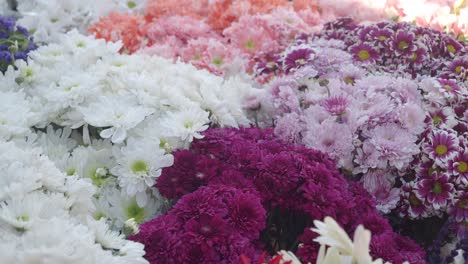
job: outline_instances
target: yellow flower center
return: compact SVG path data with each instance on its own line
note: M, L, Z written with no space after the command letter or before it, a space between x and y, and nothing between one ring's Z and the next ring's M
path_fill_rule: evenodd
M440 156L441 156L447 153L448 151L448 150L447 146L443 145L438 145L436 148L436 153Z
M348 84L354 84L355 82L354 78L348 76L344 78L344 82Z
M456 51L455 47L452 45L447 45L447 50L451 53L455 53Z
M447 91L451 91L452 89L453 88L449 85L444 85L444 87Z
M383 35L382 35L378 37L379 40L384 41L388 38L387 37Z
M460 161L457 167L457 170L462 173L464 173L468 171L468 164L466 162Z
M411 62L413 62L417 60L418 58L418 56L416 52L415 51L410 59Z
M455 72L458 74L460 74L462 70L462 66L458 66L456 67L455 68Z
M403 51L404 50L408 48L409 46L408 42L404 41L400 41L398 44L398 49Z
M361 61L364 61L369 59L370 57L370 55L368 51L366 50L362 50L358 52L358 56Z

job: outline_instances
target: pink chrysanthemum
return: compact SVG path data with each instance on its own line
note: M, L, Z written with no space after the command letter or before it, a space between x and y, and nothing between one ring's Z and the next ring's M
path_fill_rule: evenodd
M347 98L343 96L333 96L324 100L321 105L326 110L331 114L336 116L344 114L349 104L349 102Z
M439 166L446 167L447 161L453 158L457 153L459 149L459 141L455 133L451 133L445 130L434 130L429 137L429 142L424 145L424 149L430 158L436 162Z
M365 63L369 63L373 62L378 59L378 54L375 48L370 45L365 43L360 43L362 44L355 45L351 47L350 46L350 50L353 55L355 61L357 61Z
M433 174L431 178L425 178L419 181L416 186L417 189L416 194L418 198L426 202L432 206L437 210L446 206L453 195L454 188L453 184L449 182L449 176L443 172L438 174Z

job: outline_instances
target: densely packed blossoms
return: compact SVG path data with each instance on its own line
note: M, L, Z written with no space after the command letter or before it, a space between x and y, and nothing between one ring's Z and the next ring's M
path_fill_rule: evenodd
M467 54L466 44L442 33L401 23L382 22L364 26L357 25L347 18L325 25L324 30L315 36L299 36L295 44L288 48L268 68L266 63L256 64L257 74L270 81L270 87L262 98L252 99L253 118L262 126L274 125L276 135L292 143L301 143L328 153L337 160L343 172L361 181L366 189L378 200L377 208L385 213L395 213L401 217L424 218L435 216L454 219L462 226L466 223L464 198L467 188L465 174L465 157L467 143L467 100L468 96L465 61Z
M204 132L204 138L193 142L192 149L174 152L175 159L174 166L165 169L155 185L163 196L176 200L174 207L167 213L141 225L141 232L131 238L146 245L147 257L151 263L189 262L196 259L208 262L233 262L241 253L247 258L256 260L264 249L275 253L278 249L297 250L297 256L306 261L315 261L319 246L313 241L314 235L307 227L311 225L313 219L321 219L327 216L334 216L346 230L353 230L360 224L367 225L375 236L371 243L371 254L396 263L401 263L407 259L415 263L424 263L424 255L422 249L410 240L393 232L389 224L377 212L374 207L374 202L363 188L354 183L348 183L345 179L335 168L335 163L323 153L296 145L284 143L273 135L273 130L248 129L212 129ZM406 246L402 247L396 241L400 241ZM303 242L297 246L296 240Z
M146 4L146 0L98 0L100 1L84 0L77 1L71 0L22 0L20 1L11 1L14 5L15 9L11 11L12 6L0 6L0 15L4 14L9 15L13 14L19 17L19 23L29 29L35 40L41 43L47 43L59 41L60 35L74 29L78 29L81 33L85 33L88 26L99 18L112 12L138 13L142 11Z
M33 262L52 263L127 263L143 264L148 262L143 257L145 252L141 244L126 240L123 235L111 230L103 219L95 219L91 216L95 210L93 199L96 189L88 179L80 179L77 175L68 176L59 170L54 163L45 156L43 151L38 146L38 140L7 142L0 138L0 263L29 263Z
M16 20L12 17L0 17L0 70L2 73L6 71L9 65L14 65L16 60L27 60L27 56L30 51L36 48L32 38L29 33L27 29L19 25L16 25Z
M200 138L209 125L238 127L249 123L243 111L242 98L255 91L251 85L237 76L226 80L182 63L173 63L165 59L143 55L122 55L118 53L121 45L84 36L73 31L61 37L60 43L43 46L31 53L29 62L16 63L17 69L10 68L3 77L1 92L0 137L6 140L24 137L37 138L37 143L60 170L68 175L89 179L98 190L93 202L97 208L93 217L107 219L115 230L122 230L127 219L134 218L137 223L150 219L165 208L165 202L156 190L151 190L162 168L173 165L172 150L188 147L193 138Z

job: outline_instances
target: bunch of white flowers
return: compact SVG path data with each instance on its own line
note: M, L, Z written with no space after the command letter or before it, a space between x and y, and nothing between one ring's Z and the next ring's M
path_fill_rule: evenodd
M65 33L75 28L84 34L90 24L97 21L99 17L107 15L111 12L126 13L136 13L141 12L146 5L146 0L101 0L97 1L91 0L21 0L17 2L17 15L19 18L19 23L32 31L36 42L51 43L59 40L61 34ZM12 15L12 10L8 5L7 1L1 1L6 3L0 3L0 15Z
M110 230L104 220L96 220L89 216L95 211L92 200L95 189L90 180L80 179L76 176L67 176L59 170L54 165L42 152L39 148L33 147L34 139L27 142L14 140L18 142L0 140L0 263L130 263L149 263L142 257L145 253L141 244L126 240L123 235Z
M29 62L17 62L17 70L10 67L0 80L0 139L13 140L26 137L44 152L61 172L80 179L88 179L98 190L92 201L96 208L92 215L96 219L106 220L113 230L122 231L127 220L132 219L137 223L141 223L163 212L168 204L153 187L162 169L173 164L172 150L189 147L194 138L202 138L201 133L211 125L221 127L235 127L248 125L249 121L244 111L243 99L259 92L242 76L231 76L228 80L203 70L197 70L194 66L147 55L135 54L131 55L119 54L121 43L110 43L80 34L75 30L61 36L59 42L41 47L30 53Z

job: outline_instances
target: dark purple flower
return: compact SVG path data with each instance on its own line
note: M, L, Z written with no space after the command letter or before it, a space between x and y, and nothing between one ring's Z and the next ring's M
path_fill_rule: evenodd
M464 48L462 44L455 39L449 36L444 36L443 39L445 46L445 50L448 54L450 56L454 56L458 53Z
M422 179L417 183L416 188L416 194L418 198L424 201L433 206L436 210L447 205L453 194L454 187L452 183L449 182L449 176L443 172L438 174L432 174L432 178L426 178Z
M360 44L357 44L351 47L350 46L350 51L352 54L355 61L357 61L367 63L373 62L378 59L378 52L371 45L364 43Z
M416 51L417 46L416 48L414 41L415 37L413 33L409 32L406 32L402 30L398 30L392 39L392 44L393 42L392 48L398 56L399 55L412 55L414 51Z
M187 221L184 226L185 231L194 235L198 237L198 239L204 242L209 246L213 246L218 243L224 243L226 239L230 232L230 226L221 218L217 215L212 215L202 214L196 218L193 218Z
M460 151L454 158L448 161L447 171L455 177L455 182L461 186L467 186L468 184L468 151Z
M299 47L294 49L290 51L284 56L283 65L283 69L287 72L297 69L305 65L314 59L314 53L312 49L305 47L304 47L299 46Z
M452 158L458 153L459 147L459 141L457 137L456 133L445 131L447 130L434 130L431 134L429 138L429 142L424 144L424 149L430 158L434 160L437 164L445 167L445 163Z
M464 190L457 194L454 200L455 200L453 206L450 207L449 212L450 213L452 217L454 217L457 222L461 223L466 222L464 223L468 223L468 193Z
M239 231L240 234L250 239L254 240L259 238L259 232L265 228L266 220L266 212L260 203L257 195L249 194L241 194L234 198L233 198L228 210L228 216L227 220L230 224L232 226Z
M461 79L463 81L467 79L468 63L468 56L464 56L466 57L460 57L453 60L448 66L448 71L454 76Z

